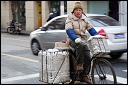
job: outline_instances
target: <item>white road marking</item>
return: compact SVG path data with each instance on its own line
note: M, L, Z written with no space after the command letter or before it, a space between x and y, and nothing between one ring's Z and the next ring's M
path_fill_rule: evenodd
M123 77L116 76L117 78L117 82L123 84L127 84L127 78L121 78ZM113 76L108 74L106 74L108 78L106 79L112 81L113 81ZM95 75L95 77L98 77L98 75Z
M127 78L118 77L117 75L117 82L123 84L127 84Z
M1 79L1 83L4 83L18 80L27 79L37 77L39 77L39 73L35 73L37 74L33 74L21 76L8 78L4 79ZM117 82L123 84L127 84L127 78L125 78L117 76ZM107 79L111 81L113 80L113 79L112 75L107 74L108 79L107 77ZM12 55L5 54L1 54L4 55L11 56L12 58ZM13 57L20 58L22 57L17 56L13 56ZM39 62L40 61L32 60L31 61L35 62ZM30 59L25 58L27 59L24 58L22 59L29 60L30 62ZM123 70L121 71L127 72L127 70ZM98 77L96 74L95 77Z
M23 79L27 79L37 77L39 77L39 73L34 74L26 75L22 76L14 77L3 79L1 79L1 83L4 83L14 81Z
M123 70L121 71L127 72L127 70Z
M32 78L39 77L39 73L37 73L35 74L26 75L22 76L14 77L3 79L1 79L1 83L4 83L18 80L27 79ZM117 75L117 82L123 84L127 84L127 79L126 78L118 77ZM107 77L109 77L107 79L111 81L112 79L113 81L113 79L112 75L108 75L107 73ZM94 76L97 77L97 75Z

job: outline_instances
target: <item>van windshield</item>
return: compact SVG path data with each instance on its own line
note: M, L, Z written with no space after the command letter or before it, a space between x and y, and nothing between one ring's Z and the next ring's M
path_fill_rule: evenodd
M93 26L97 27L104 26L121 26L121 24L119 22L112 18L107 16L89 16L89 18L88 16L89 20Z

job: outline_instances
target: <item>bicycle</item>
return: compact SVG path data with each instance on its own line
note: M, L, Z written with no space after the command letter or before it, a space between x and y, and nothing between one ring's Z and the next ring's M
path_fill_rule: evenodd
M12 21L11 20L8 24L7 22L8 27L7 25L7 31L9 34L13 34L16 33L20 34L20 33L22 30L22 25L20 23Z
M115 71L114 70L114 69L109 61L104 58L104 56L108 53L103 53L99 54L96 54L92 56L90 64L91 66L89 74L90 79L92 83L93 84L117 84L117 80ZM75 64L77 56L75 54L75 50L71 50L70 48L69 52L70 64L70 74L71 82L68 83L70 84L74 84L76 80L77 81L81 81L82 80L78 80L79 76L81 76L82 70L80 71L76 70L76 62Z
M7 31L9 34L13 34L14 32L15 27L14 24L13 20L9 20L11 21L7 23L8 27L7 25Z

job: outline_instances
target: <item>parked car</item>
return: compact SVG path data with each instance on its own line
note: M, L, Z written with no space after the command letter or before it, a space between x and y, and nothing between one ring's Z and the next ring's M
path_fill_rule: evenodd
M119 22L112 18L106 15L98 14L86 14L89 20L99 34L105 36L107 40L110 51L111 51L109 55L113 58L116 59L121 57L124 52L127 52L127 26L121 26ZM65 21L68 15L62 15L54 18L49 21L41 27L38 29L30 33L30 42L32 53L36 56L41 49L45 49L54 48L55 41L56 42L63 40L66 40L65 22ZM90 35L87 31L87 37L88 39Z

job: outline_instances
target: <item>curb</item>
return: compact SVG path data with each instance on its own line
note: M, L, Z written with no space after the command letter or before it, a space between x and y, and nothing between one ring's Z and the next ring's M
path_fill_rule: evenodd
M31 32L29 32L22 30L20 34L26 35L30 35ZM7 33L7 31L5 30L1 30L1 33Z

